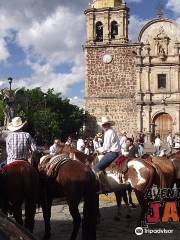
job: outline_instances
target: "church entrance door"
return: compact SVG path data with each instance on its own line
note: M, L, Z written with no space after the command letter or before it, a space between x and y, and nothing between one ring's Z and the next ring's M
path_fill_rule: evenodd
M156 115L154 119L154 134L157 135L155 134L160 134L160 137L163 142L166 143L166 139L168 135L168 132L171 131L172 131L173 127L173 120L171 116L169 114L165 113L161 113L157 115Z

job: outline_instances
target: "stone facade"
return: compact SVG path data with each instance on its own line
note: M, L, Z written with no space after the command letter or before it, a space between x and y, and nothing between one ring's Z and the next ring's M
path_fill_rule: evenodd
M173 20L165 18L164 16L160 16L160 17L153 19L144 26L139 35L140 48L138 48L136 61L137 77L137 97L136 101L138 106L138 117L137 119L138 129L147 133L159 133L165 140L169 130L173 132L173 134L180 131L180 122L179 124L180 117L179 113L180 105L180 57L179 53L180 45L180 30L178 25ZM158 116L160 119L163 113L165 117L164 120L158 121Z
M180 131L180 28L174 21L166 18L161 14L146 24L142 29L139 34L138 42L133 44L129 43L128 38L128 27L129 9L124 1L102 0L95 0L85 12L87 27L87 40L84 46L86 68L85 77L85 86L86 110L91 117L87 124L87 133L92 135L97 131L96 122L100 120L101 116L108 115L116 122L116 127L119 134L126 130L131 135L135 135L137 131L145 132L148 141L150 135L158 133L165 139L169 131L175 133Z
M136 104L135 100L136 88L136 76L135 57L133 51L136 46L132 45L118 45L120 46L100 47L92 47L88 46L85 50L86 60L86 77L87 77L85 86L86 102L86 109L90 115L95 116L97 121L99 121L103 115L107 115L111 117L116 123L116 127L119 133L126 130L127 131L128 126L131 126L131 133L137 131L136 120ZM111 63L107 64L103 63L102 57L107 53L111 55L112 59ZM88 132L93 135L95 128L91 126ZM87 126L90 124L88 122ZM129 117L131 114L131 118Z

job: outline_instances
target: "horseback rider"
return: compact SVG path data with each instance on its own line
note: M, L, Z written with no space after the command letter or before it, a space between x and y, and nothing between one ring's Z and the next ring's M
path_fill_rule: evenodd
M29 151L34 151L36 150L36 146L30 134L24 131L23 130L24 125L25 126L27 122L26 121L23 123L21 118L19 117L14 117L11 122L8 126L8 130L9 130L12 132L8 134L6 141L7 161L7 163L10 163L16 160L28 160L28 157Z
M112 127L112 126L116 123L112 121L107 117L102 117L102 121L99 124L104 132L104 138L103 147L98 149L98 152L104 154L100 162L98 162L95 168L96 173L97 172L102 171L110 165L118 156L120 151L121 151L120 146L120 142L116 132Z

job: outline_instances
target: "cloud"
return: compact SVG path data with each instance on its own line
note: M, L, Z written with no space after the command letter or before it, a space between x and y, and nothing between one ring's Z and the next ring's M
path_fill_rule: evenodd
M88 5L90 1L86 0L66 1L68 0L55 0L51 1L47 0L12 0L14 1L0 0L0 62L8 60L10 58L10 54L7 43L12 42L24 50L26 57L25 61L32 71L32 75L25 78L18 79L16 86L34 87L41 86L45 91L49 88L53 88L57 91L67 95L68 89L76 83L84 80L84 67L82 45L85 41L85 16L83 15L83 11ZM137 35L137 28L140 28L143 21L136 16L131 16L130 21L130 38L134 40ZM70 66L66 69L66 73L59 68L62 64L66 64ZM126 2L140 2L140 0L130 0Z
M75 1L55 0L51 1L47 0L13 0L10 4L9 1L1 0L0 5L0 19L1 23L0 28L0 61L7 60L10 55L7 45L7 39L11 39L16 44L23 49L26 55L26 63L32 70L32 75L29 77L18 79L17 85L29 87L41 86L45 89L49 88L53 88L62 93L66 94L70 86L78 82L83 81L84 77L83 53L82 46L85 40L85 18L83 14L83 10L87 5L89 1L79 0ZM66 73L57 70L61 64L67 64L72 67L66 69Z
M80 98L76 96L72 98L69 98L71 104L75 105L81 108L84 108L85 104L85 100L82 98Z
M10 55L10 54L6 45L6 43L4 39L2 39L4 38L0 39L0 61L4 61L7 60Z
M166 7L173 11L176 15L180 15L180 1L178 0L168 0L167 5L166 3Z
M142 19L135 15L131 15L130 17L129 32L129 39L134 42L136 42L138 38L138 35L141 29L144 25L146 21Z

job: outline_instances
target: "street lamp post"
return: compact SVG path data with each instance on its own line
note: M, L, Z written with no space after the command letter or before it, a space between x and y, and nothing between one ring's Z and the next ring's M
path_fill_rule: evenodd
M9 87L10 91L12 90L11 86L12 84L13 78L9 77L8 79L9 83Z

